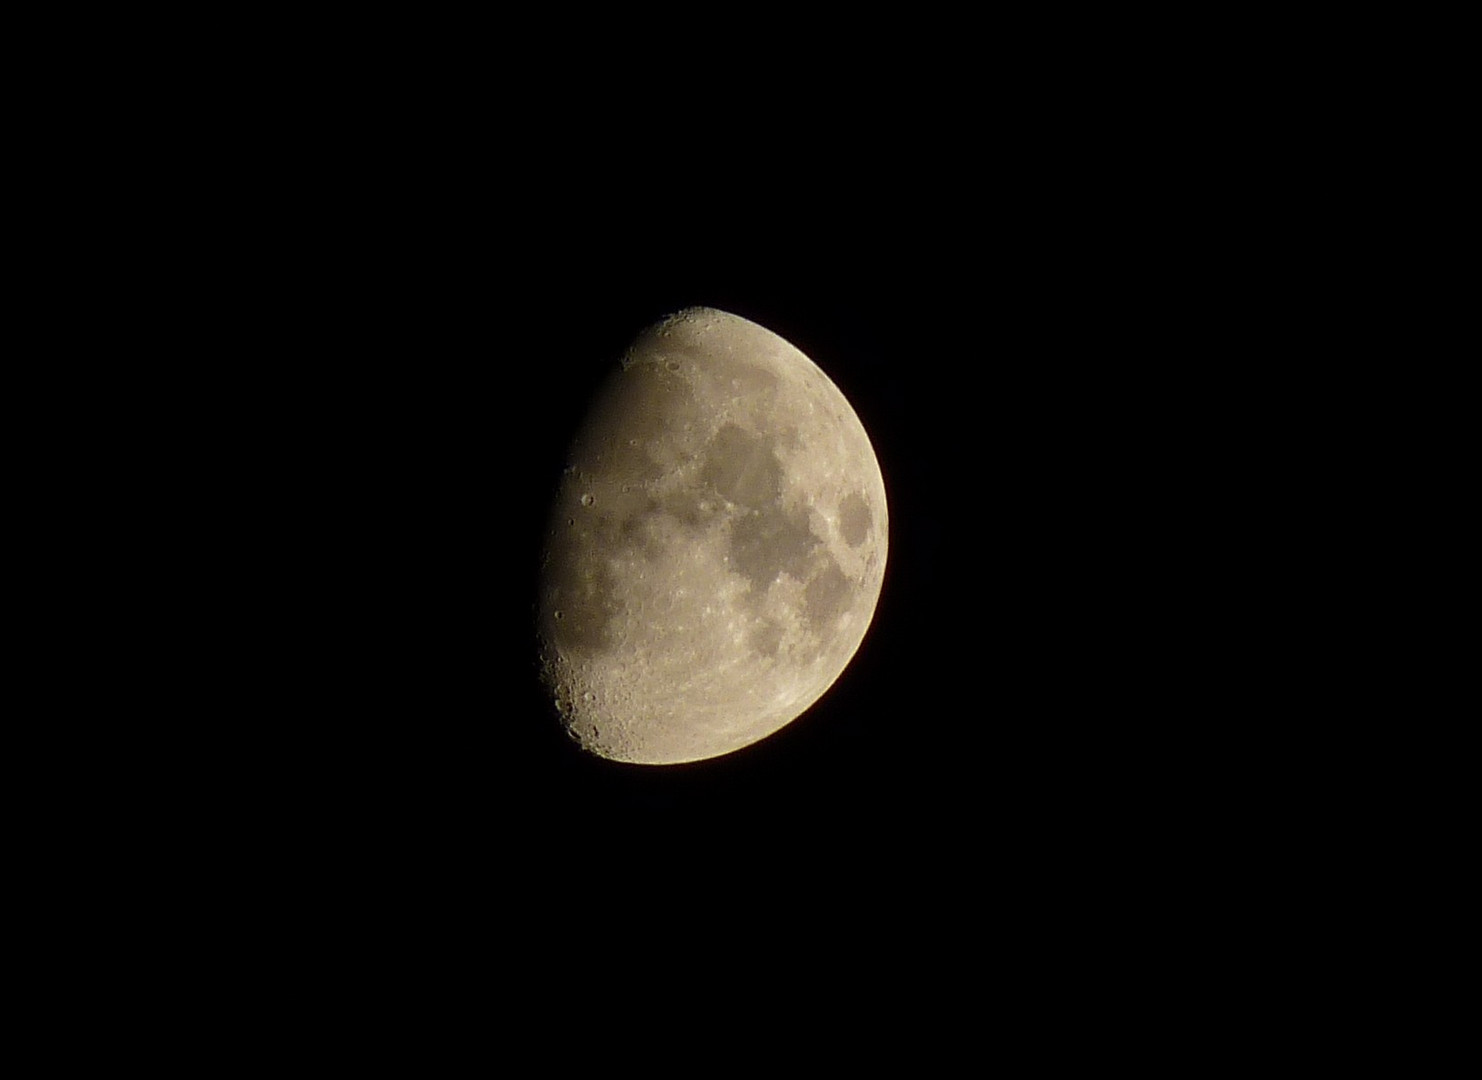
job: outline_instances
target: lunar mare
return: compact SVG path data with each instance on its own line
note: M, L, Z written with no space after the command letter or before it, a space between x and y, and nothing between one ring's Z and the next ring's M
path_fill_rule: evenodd
M673 315L640 334L601 390L576 435L553 509L543 562L537 618L542 674L566 729L585 749L613 760L667 765L719 756L756 742L796 719L827 691L855 655L868 629L880 593L887 554L888 522L884 482L867 433L842 393L812 361L777 334L739 317L704 307Z

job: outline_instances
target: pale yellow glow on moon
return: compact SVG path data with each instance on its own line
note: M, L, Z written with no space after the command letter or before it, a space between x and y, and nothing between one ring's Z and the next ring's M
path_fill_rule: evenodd
M830 688L859 648L875 611L886 565L888 524L884 483L868 435L842 393L809 358L780 337L748 320L712 309L687 309L642 332L599 394L577 435L551 517L538 614L543 676L568 732L589 751L619 761L665 765L715 757L754 743L800 716Z

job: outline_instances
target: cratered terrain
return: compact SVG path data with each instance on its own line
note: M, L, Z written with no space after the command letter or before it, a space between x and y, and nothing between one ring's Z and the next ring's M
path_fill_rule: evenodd
M774 733L813 705L841 675L866 636L880 593L886 564L888 525L885 487L871 442L849 402L823 371L798 349L764 327L723 311L695 307L642 331L599 391L576 435L555 501L542 562L537 618L541 675L566 730L585 750L615 761L671 765L725 755Z

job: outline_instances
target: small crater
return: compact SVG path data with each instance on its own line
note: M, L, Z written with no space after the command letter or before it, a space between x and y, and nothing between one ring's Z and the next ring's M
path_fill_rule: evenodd
M590 493L583 493L580 499L581 504L585 507L589 507L593 505L595 501L594 495Z
M583 660L610 647L609 630L619 609L611 573L606 566L578 552L567 552L554 564L549 575L547 602L550 606L552 645Z
M658 478L692 452L691 447L675 443L685 421L697 419L702 411L688 383L681 378L651 378L646 365L608 383L593 406L580 433L581 443L580 462L591 475L639 483ZM601 457L600 469L595 459Z
M717 523L719 509L715 503L706 499L694 490L680 490L670 494L657 504L662 516L659 520L667 523L669 519L693 533L707 532ZM662 552L650 554L662 556Z

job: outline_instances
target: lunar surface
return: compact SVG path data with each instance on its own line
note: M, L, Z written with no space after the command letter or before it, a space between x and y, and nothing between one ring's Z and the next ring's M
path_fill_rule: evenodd
M701 307L681 312L642 332L596 397L577 434L554 506L542 567L537 619L542 677L567 732L588 751L618 761L658 765L695 761L733 752L777 731L813 705L843 672L866 635L881 589L887 554L888 523L884 483L869 437L845 397L816 364L785 340L753 322L720 311Z

